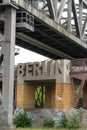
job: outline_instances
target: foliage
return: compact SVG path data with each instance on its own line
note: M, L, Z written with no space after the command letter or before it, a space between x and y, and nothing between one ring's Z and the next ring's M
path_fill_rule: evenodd
M83 100L82 96L79 100L77 108L79 108L83 106Z
M51 119L45 119L43 123L43 127L47 128L51 128L54 127L55 123L56 122Z
M83 127L82 126L80 119L80 114L78 113L74 113L70 115L67 116L69 117L63 116L65 117L61 120L62 124L61 126L62 128L75 129Z
M79 108L83 106L83 93L82 93L78 103L77 108ZM79 90L79 86L78 86L75 91L75 97L78 97Z
M35 97L35 104L38 109L39 106L39 108L43 107L45 100L45 87L39 86L38 86L36 90Z
M62 128L67 128L67 126L68 120L66 116L64 115L61 121L62 124L61 125Z
M63 129L59 128L61 129L57 128L41 128L33 127L35 128L31 127L33 128L25 128L27 129L23 128L18 128L15 130L66 130L68 129Z
M13 124L17 126L15 127L24 127L22 128L27 127L31 127L31 119L28 118L26 113L22 113L22 114L15 115L15 117L13 119Z

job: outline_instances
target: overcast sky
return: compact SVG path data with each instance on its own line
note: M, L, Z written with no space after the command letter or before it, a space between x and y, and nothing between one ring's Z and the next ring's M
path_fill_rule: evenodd
M42 61L48 59L48 58L33 52L17 46L15 47L20 49L20 54L16 56L15 57L15 65L17 65L19 63L34 62L37 61Z

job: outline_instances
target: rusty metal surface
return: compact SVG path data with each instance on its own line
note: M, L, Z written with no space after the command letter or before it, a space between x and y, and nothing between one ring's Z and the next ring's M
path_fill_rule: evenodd
M81 96L82 92L84 92L84 88L86 84L87 78L87 59L86 58L84 59L72 60L70 66L70 77L74 79L79 79L81 82L79 88L78 96L76 98L74 102L74 107L77 108L78 103ZM83 103L83 107L87 109L87 98L84 97Z
M79 92L74 104L74 106L76 109L80 98L83 91L83 88L85 84L85 80L82 80L79 88Z

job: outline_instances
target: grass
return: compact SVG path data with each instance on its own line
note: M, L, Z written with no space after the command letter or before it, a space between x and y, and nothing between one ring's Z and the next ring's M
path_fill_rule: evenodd
M15 130L68 130L70 129L65 129L53 128L18 128ZM85 129L76 129L79 130L87 130ZM73 129L72 128L72 130L73 130Z
M53 128L17 128L14 130L68 130L70 129L65 129ZM83 129L85 128L81 129L71 129L74 130L87 130L87 129Z
M63 129L53 128L18 128L15 130L65 130L67 129Z

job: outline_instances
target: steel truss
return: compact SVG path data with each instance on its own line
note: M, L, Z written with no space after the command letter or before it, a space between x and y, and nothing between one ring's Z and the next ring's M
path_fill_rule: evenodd
M52 19L56 22L62 26L67 30L72 33L76 36L80 38L82 40L86 42L87 38L87 4L86 0L30 0L30 2L32 5L34 7L46 14Z

